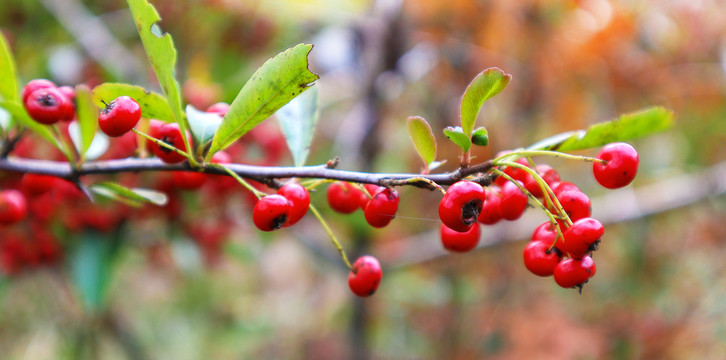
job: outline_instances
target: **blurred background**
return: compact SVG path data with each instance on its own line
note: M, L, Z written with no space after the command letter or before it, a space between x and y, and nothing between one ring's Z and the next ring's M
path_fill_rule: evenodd
M320 115L309 162L316 165L340 155L342 169L382 172L418 172L422 167L404 125L409 115L425 116L439 141L438 160L449 160L437 172L457 167L458 150L443 136L442 128L458 124L460 98L469 81L482 70L495 65L514 76L507 89L483 106L478 121L489 129L490 146L476 149L474 162L489 159L498 151L520 147L560 132L583 128L652 105L662 105L676 112L676 126L670 131L633 142L641 156L639 175L631 186L610 192L593 181L589 164L541 158L593 198L593 215L607 225L596 259L598 272L580 294L528 273L521 260L524 245L545 215L532 208L520 220L483 228L480 248L464 255L448 255L440 245L436 207L441 195L416 188L400 188L401 204L396 220L383 230L369 228L360 212L345 217L328 209L323 188L311 195L352 257L369 252L379 258L384 268L383 282L375 296L361 300L348 292L347 270L316 219L309 214L294 228L264 234L251 227L249 197L240 189L170 190L174 209L141 209L109 230L120 236L120 249L110 261L106 297L101 307L86 306L73 280L74 244L81 236L53 228L66 250L54 266L30 269L2 277L0 288L0 353L4 359L228 359L251 358L278 359L720 359L726 354L726 224L726 120L726 3L718 0L525 0L307 1L155 0L163 30L172 34L178 51L177 73L186 102L202 109L218 101L231 102L244 83L266 59L300 42L312 43L311 70L319 74ZM0 27L16 57L21 84L42 76L64 85L128 82L159 90L124 0L4 0L0 9ZM234 160L273 165L292 164L275 119L266 121ZM163 188L160 174L142 174L135 180ZM579 153L594 156L596 149Z

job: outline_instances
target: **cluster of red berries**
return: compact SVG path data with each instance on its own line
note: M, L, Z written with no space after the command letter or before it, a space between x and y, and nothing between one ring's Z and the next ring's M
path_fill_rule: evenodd
M400 199L397 191L393 189L372 184L366 184L363 190L354 185L347 182L340 181L336 181L329 186L327 192L327 199L330 206L333 210L342 214L350 214L359 209L363 210L366 221L373 227L378 228L382 228L388 225L394 218L398 209Z
M36 79L27 83L22 91L21 96L24 106L29 116L39 123L48 125L56 123L59 121L70 121L74 119L75 115L75 89L69 86L64 86L58 87L52 81L45 79Z
M439 205L439 214L442 224L440 229L443 246L450 251L465 252L473 249L477 246L481 232L479 223L487 225L495 224L501 220L517 220L527 208L529 195L541 200L556 221L543 223L535 231L523 254L525 266L534 274L540 276L554 276L555 282L564 288L581 287L597 271L591 255L597 248L604 231L603 225L591 216L590 198L573 183L562 181L558 173L548 165L537 165L534 170L544 182L537 181L531 173L521 168L529 166L529 162L522 157L515 161L523 167L509 166L501 171L509 177L499 176L493 184L485 188L475 182L464 180L450 186ZM639 161L637 151L627 143L613 143L606 146L598 153L593 164L593 174L598 183L607 188L614 189L628 185L636 177ZM558 203L564 214L559 211Z

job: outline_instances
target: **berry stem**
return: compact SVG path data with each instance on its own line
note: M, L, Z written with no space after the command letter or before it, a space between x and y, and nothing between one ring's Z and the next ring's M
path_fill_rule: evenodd
M194 168L198 167L198 164L196 162L192 162L192 158L189 154L173 146L168 144L165 142L155 138L149 135L139 131L134 128L130 129L138 135L139 135L150 141L154 142L156 144L167 149L175 152L185 157L189 161L191 166Z
M543 210L549 219L550 222L557 233L557 238L553 243L550 248L551 250L555 245L559 238L565 239L558 224L556 218L542 203L517 181L507 174L500 170L495 168L491 170L511 182L512 182L532 200L536 206ZM572 222L562 208L560 204L560 209L557 211L561 211L564 215L565 219L570 226Z
M336 237L322 216L314 205L310 204L308 209L313 213L329 236L331 241L336 248L340 254L343 261L348 268L352 270L352 266L348 259L346 254Z
M238 175L232 170L223 164L219 164L211 163L207 165L221 169L231 176L236 180L243 186L248 190L252 192L258 199L266 195L266 194L258 190Z
M540 175L533 169L515 162L505 161L498 163L503 166L509 166L517 168L527 172L537 181L543 192L546 203L551 203L556 209L559 217L566 221L568 225L572 225L572 222L559 201L553 191ZM512 177L506 176L506 178L512 181ZM533 197L527 190L526 193ZM515 183L522 189L516 181Z
M597 162L606 163L606 161L597 158L575 155L570 154L556 151L546 150L527 150L523 149L521 150L517 150L500 156L494 159L493 160L495 164L503 160L512 158L512 160L523 157L538 156L549 156L562 158L574 160L578 160L588 162Z

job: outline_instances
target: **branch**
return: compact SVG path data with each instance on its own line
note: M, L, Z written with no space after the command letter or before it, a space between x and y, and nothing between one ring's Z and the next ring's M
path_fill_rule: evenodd
M225 166L240 177L270 184L274 179L291 178L330 179L361 183L377 184L383 186L399 186L410 185L432 189L431 183L439 185L450 185L470 175L485 173L493 167L491 160L465 168L461 168L447 173L425 175L410 173L373 173L331 169L328 165L324 165L297 167L282 167L260 166L241 164L226 164ZM118 160L93 161L82 164L76 170L67 162L30 159L0 159L0 170L50 175L66 179L72 179L88 175L125 173L130 172L159 171L201 171L205 173L230 176L221 169L211 166L205 166L201 169L192 169L187 163L167 164L158 159L145 159L131 158ZM478 177L478 181L485 182L489 181L488 176Z

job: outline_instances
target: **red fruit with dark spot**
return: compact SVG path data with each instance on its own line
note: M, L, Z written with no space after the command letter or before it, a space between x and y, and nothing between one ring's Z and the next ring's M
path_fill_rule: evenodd
M584 284L593 276L595 275L596 269L593 259L590 256L586 256L581 259L566 259L557 264L554 271L554 279L558 285L564 288L570 288L577 287L581 289Z
M166 123L158 128L154 137L159 140L181 151L186 151L186 147L178 123ZM164 162L169 163L178 163L184 161L186 158L182 155L164 146L155 144L152 146L154 154Z
M125 134L135 127L141 117L141 109L138 103L130 97L126 96L120 96L106 105L99 115L98 120L99 126L104 133L110 137L118 137Z
M439 205L439 216L442 222L449 228L455 231L462 232L466 232L470 230L472 225L477 223L479 215L486 199L486 194L482 186L475 182L463 180L451 185L447 190Z
M564 233L564 242L561 248L564 252L568 253L572 258L581 258L592 251L596 250L604 233L604 228L600 221L590 217L575 221Z
M376 228L381 228L387 226L395 216L398 209L400 199L396 190L381 187L367 203L364 209L365 218L368 224Z
M614 189L623 187L631 183L637 174L639 163L639 157L637 151L630 145L626 143L611 143L602 148L596 157L607 162L606 163L596 162L593 163L593 171L595 179L603 186L609 189Z
M559 193L557 197L563 209L573 222L583 218L589 217L591 214L591 202L588 196L579 190L567 190Z
M561 260L561 252L556 248L550 250L551 244L544 241L533 241L528 243L523 252L523 259L526 268L535 275L544 277L553 275L555 268Z
M376 258L372 256L366 255L357 259L354 263L348 277L348 284L350 289L356 296L365 297L373 295L379 286L382 276L382 272L380 264Z
M56 88L40 88L29 94L24 103L25 108L28 114L32 119L41 124L50 125L59 121L63 116L67 100Z
M281 195L267 195L258 200L253 210L253 221L257 228L263 231L273 231L279 229L285 225L290 217L291 209L292 207L288 199Z
M480 239L481 229L481 225L475 224L466 232L459 232L451 229L441 223L440 229L440 233L442 244L449 251L462 253L470 251L478 245Z
M290 203L292 208L291 209L288 221L284 226L287 227L297 223L308 211L310 203L310 197L306 188L298 183L288 183L281 187L277 192L278 195L281 195L287 199Z
M491 225L495 224L501 220L502 218L499 207L501 202L501 190L499 186L495 185L490 186L485 188L486 198L483 204L483 206L478 218L479 222L486 225Z
M21 192L16 190L11 189L0 191L0 225L9 225L17 223L24 219L27 214L27 203L25 198Z
M507 182L501 189L501 202L499 207L502 218L508 220L514 220L519 219L527 208L528 201L528 197L514 182ZM520 186L521 182L519 182Z
M45 79L34 79L27 83L23 88L21 94L21 98L23 103L25 103L30 94L36 90L46 88L56 88L56 84L49 80Z

